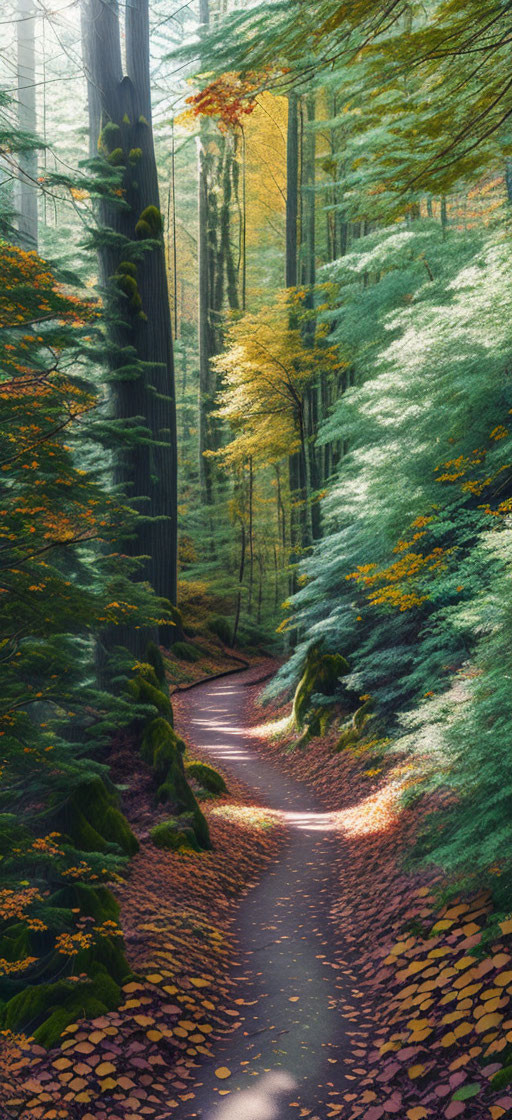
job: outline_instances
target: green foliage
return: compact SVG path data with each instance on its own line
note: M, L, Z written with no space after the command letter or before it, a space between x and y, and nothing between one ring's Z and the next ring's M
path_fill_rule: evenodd
M229 622L225 617L220 616L216 616L207 620L207 626L209 631L217 636L226 645L230 645L232 637L232 629Z
M175 642L172 647L171 653L179 660L182 660L191 663L197 662L202 659L202 654L200 650L190 642Z
M142 666L137 675L128 682L127 688L130 695L138 704L149 705L156 709L166 720L173 723L172 705L167 690L162 691L161 684L152 665Z
M150 642L147 647L146 654L148 661L153 668L159 687L166 688L166 679L165 666L161 651L155 642Z
M148 586L137 582L137 564L124 555L123 540L134 531L138 516L105 481L105 457L98 447L106 441L105 403L97 387L104 379L104 342L100 304L83 296L72 273L55 269L48 261L5 240L0 242L0 396L2 400L1 441L4 451L1 476L2 616L0 643L2 653L0 838L2 877L0 888L0 997L3 1025L22 1027L44 1045L53 1044L66 1024L79 1016L100 1013L117 1005L121 985L130 973L123 951L116 903L106 884L117 880L138 844L121 811L104 762L113 733L133 722L133 704L123 688L134 661L121 640L132 627L150 631L162 608ZM102 658L103 679L98 682L94 647L107 631L111 640ZM115 133L106 125L102 143L115 149ZM115 438L109 426L109 448Z

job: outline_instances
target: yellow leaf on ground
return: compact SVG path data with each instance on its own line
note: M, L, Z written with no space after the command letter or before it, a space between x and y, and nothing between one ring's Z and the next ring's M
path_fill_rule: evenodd
M117 1082L110 1077L100 1082L100 1091L105 1092L111 1089L116 1088Z
M503 1015L498 1013L494 1013L492 1014L487 1014L481 1017L477 1023L475 1029L477 1033L481 1033L499 1025L503 1019Z
M415 1080L423 1074L425 1070L425 1066L421 1064L416 1064L418 1065L413 1066L408 1069L408 1075L411 1080Z
M501 973L495 977L494 983L497 987L501 987L508 986L512 981L512 971L507 971Z

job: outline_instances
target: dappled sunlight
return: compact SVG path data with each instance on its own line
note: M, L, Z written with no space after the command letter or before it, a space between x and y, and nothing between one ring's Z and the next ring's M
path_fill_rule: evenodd
M261 828L268 828L281 822L282 814L276 811L257 805L242 805L230 802L213 807L209 816L216 818L222 818L244 827Z
M282 1070L278 1070L259 1077L251 1087L228 1095L229 1099L223 1102L212 1112L207 1113L210 1120L276 1120L283 1114L278 1102L296 1089L298 1083L294 1076Z
M211 730L222 733L227 735L236 736L240 734L241 729L238 725L226 724L207 717L203 719L197 717L190 720L191 724L199 728L205 727Z
M350 808L341 811L335 814L337 826L341 832L348 836L364 836L386 831L397 823L399 816L399 803L403 788L403 779L396 774L387 783L373 793Z
M266 739L276 737L284 733L291 728L291 717L288 715L278 719L268 721L251 728L251 735L259 739L265 740Z

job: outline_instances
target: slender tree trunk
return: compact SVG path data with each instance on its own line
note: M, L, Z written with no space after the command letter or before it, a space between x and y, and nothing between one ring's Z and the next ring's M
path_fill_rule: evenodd
M252 601L254 577L254 544L253 521L253 497L254 481L253 462L252 455L249 459L249 581L248 610L250 614L252 607Z
M35 137L37 129L36 103L35 46L36 12L34 0L18 0L16 25L17 43L17 81L18 121L20 130ZM26 150L18 155L18 178L16 186L16 202L18 237L21 247L28 250L38 250L38 159L36 150Z
M113 370L112 395L116 420L123 422L124 437L133 430L133 440L116 451L115 481L123 486L129 499L143 514L129 547L132 554L143 558L139 575L151 583L157 594L175 603L177 571L177 453L174 372L169 298L156 165L151 119L148 0L131 0L126 10L126 75L123 75L119 18L117 0L84 0L85 59L91 83L99 97L101 113L100 149L107 161L119 167L122 177L124 207L106 199L101 206L102 227L116 236L98 237L100 266L104 285L111 292L128 291L119 280L127 263L137 279L121 302L120 313L110 318L110 351ZM140 240L150 231L151 247L141 255ZM91 125L97 125L96 99L90 109ZM142 424L147 434L143 439L135 432Z
M443 230L443 234L447 231L448 224L447 201L446 196L442 196L441 201L440 213L441 221L441 225Z
M239 584L234 625L233 629L232 646L235 649L240 618L243 585L245 569L245 560L246 544L245 527L242 516L240 519L240 553L239 576Z
M263 576L264 570L263 559L260 553L258 555L259 576L258 595L257 618L258 626L261 622L263 590Z
M288 95L287 157L286 229L285 285L288 288L297 286L298 191L298 168L299 146L298 117L298 96L293 92Z
M246 140L245 133L242 126L242 236L241 240L242 258L242 309L246 311L247 295L247 169L246 146Z
M231 240L231 211L233 160L233 154L229 138L226 137L223 163L221 171L222 193L222 200L220 212L220 246L218 270L218 281L219 289L216 295L215 306L220 316L223 306L223 282L225 269L228 305L231 310L239 310L239 300L237 284L237 277Z

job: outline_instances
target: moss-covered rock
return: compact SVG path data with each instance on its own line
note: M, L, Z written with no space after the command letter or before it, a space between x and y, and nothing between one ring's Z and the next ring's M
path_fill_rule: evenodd
M327 698L333 696L333 701L341 678L349 672L349 664L342 655L326 653L320 642L308 650L302 676L295 693L292 714L292 718L296 728L302 730L308 721L309 735L316 735L324 732L331 716L327 710L328 705L313 708L312 699L315 693Z
M157 802L174 806L178 813L191 813L190 825L193 829L200 847L211 848L208 826L186 777L183 759L185 744L166 720L159 717L150 722L145 729L141 746L142 757L152 768L158 785Z
M160 823L152 829L150 835L153 842L156 846L162 849L173 851L191 850L197 852L201 850L192 827L180 827L178 820L172 819Z
M186 772L188 776L194 780L204 789L214 794L219 794L227 792L227 786L221 774L212 767L199 761L191 761L186 766Z

